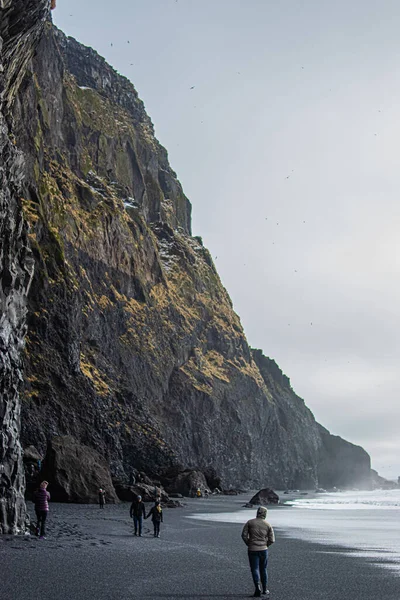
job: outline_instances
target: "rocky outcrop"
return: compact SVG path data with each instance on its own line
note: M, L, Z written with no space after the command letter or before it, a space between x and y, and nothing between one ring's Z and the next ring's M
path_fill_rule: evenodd
M31 226L29 237L35 261L35 273L30 292L22 433L24 445L33 445L43 454L55 436L72 436L79 444L96 449L121 485L128 485L131 471L144 471L154 479L173 468L191 469L221 481L223 486L257 486L264 481L275 487L315 487L326 470L327 441L314 418L275 363L248 346L241 324L201 238L190 237L190 205L167 160L167 154L154 137L153 127L133 86L104 62L94 51L75 42L48 24L13 108L16 142L25 154L24 214ZM348 462L354 466L343 476L348 482L369 464L367 455L349 447L349 460L328 472L333 487L339 472L346 473ZM338 440L328 438L334 448L342 448Z
M324 488L330 488L334 486L339 488L348 487L349 485L362 488L369 488L372 482L371 477L370 458L363 448L354 445L343 439L338 436L333 436L323 427L320 424L318 427L321 439L321 444L319 452L318 471L318 482Z
M371 469L371 476L372 484L371 482L372 489L396 489L400 488L400 480L396 481L392 480L388 480L380 476L377 471Z
M370 457L362 448L348 442L337 436L331 435L329 431L316 422L312 413L305 405L304 400L297 396L290 385L290 380L279 368L274 361L263 356L261 350L253 350L253 355L259 367L264 380L275 400L278 407L278 417L280 425L271 435L283 436L283 444L286 448L281 456L283 465L290 464L296 468L291 473L284 466L283 477L277 484L275 479L271 480L275 488L282 489L292 488L309 489L314 489L320 486L325 488L340 487L355 487L370 488L371 478Z
M255 505L259 506L260 505L264 506L268 504L279 504L279 496L270 488L262 488L258 493L253 496L249 502L250 505Z
M139 495L141 496L144 502L154 501L158 498L161 498L162 502L164 503L169 501L169 496L160 484L150 482L146 483L143 482L132 485L128 485L114 479L113 484L117 495L120 500L128 502L132 502L135 497Z
M71 502L94 503L98 502L98 492L101 487L106 491L106 502L113 503L118 501L111 479L109 465L97 451L77 442L72 436L53 437L49 445L40 476L41 480L49 480L48 490L51 495L52 501L65 502Z
M44 0L0 0L0 7L0 533L16 533L23 528L25 519L24 486L24 474L20 441L20 405L19 392L22 375L21 354L24 343L26 312L26 299L32 275L33 261L27 242L27 226L23 219L20 198L22 194L23 166L21 154L16 148L10 112L26 70L26 65L31 59L48 13L48 2Z
M179 494L183 496L189 496L194 497L197 490L199 489L203 494L205 490L209 490L209 485L208 485L204 474L200 471L192 469L185 469L187 470L177 471L172 470L163 477L164 484L168 493L171 494Z

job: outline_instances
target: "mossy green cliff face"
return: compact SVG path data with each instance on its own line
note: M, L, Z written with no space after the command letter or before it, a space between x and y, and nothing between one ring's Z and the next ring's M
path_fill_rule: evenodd
M14 111L16 141L26 156L26 182L23 205L35 262L35 274L30 293L23 408L23 442L45 453L48 442L55 436L68 435L100 452L108 461L113 475L126 482L133 467L156 477L173 465L214 467L225 485L311 486L317 483L325 455L322 434L310 411L294 393L273 361L250 349L228 295L200 238L190 237L190 204L167 160L167 154L154 137L153 126L132 84L114 72L94 51L68 39L49 23L30 72L23 82ZM351 478L364 483L369 479L369 456L355 450ZM345 481L348 464L336 466ZM334 474L330 485L337 484Z

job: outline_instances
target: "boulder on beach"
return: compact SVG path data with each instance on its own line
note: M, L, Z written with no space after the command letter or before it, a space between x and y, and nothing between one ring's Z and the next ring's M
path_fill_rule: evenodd
M115 491L119 499L124 502L132 502L133 498L135 494L133 490L138 486L134 486L127 484L123 482L118 479L113 478L112 481Z
M257 505L278 504L279 502L279 497L272 489L267 487L262 489L256 494L253 496L249 502L249 504L253 505Z
M184 507L185 505L181 502L178 500L169 500L169 501L165 503L165 506L169 508L173 508Z
M202 493L209 488L207 481L203 472L195 469L187 469L179 471L172 469L165 473L162 479L166 490L170 494L180 494L184 496L190 496L194 495L197 489L200 489Z
M135 497L139 495L141 496L144 502L152 502L159 496L164 504L169 501L169 497L159 482L153 482L146 476L146 483L142 482L145 477L141 477L141 482L137 482L132 485L124 482L117 478L113 478L113 483L117 496L121 501L132 502Z
M49 443L41 474L41 480L49 480L49 490L52 501L82 503L98 503L98 488L106 489L106 503L117 503L118 499L113 486L107 461L94 449L79 443L73 436L56 436Z
M221 479L217 473L216 469L214 467L210 466L202 470L204 474L208 487L210 490L219 489L221 488Z
M132 491L134 496L141 495L144 502L153 502L156 498L160 498L163 503L169 502L169 496L165 491L162 486L158 485L150 484L152 485L144 484L137 484L134 486L132 486Z

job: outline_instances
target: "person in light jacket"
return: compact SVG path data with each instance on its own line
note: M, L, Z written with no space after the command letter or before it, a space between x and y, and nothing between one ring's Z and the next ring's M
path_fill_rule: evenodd
M270 591L267 589L268 577L267 571L268 555L268 549L275 541L274 531L271 525L266 521L267 513L267 508L260 506L257 511L256 518L249 520L244 526L242 532L242 538L248 548L248 554L249 562L255 588L254 597L260 597L261 593L268 596ZM260 585L261 580L262 591Z

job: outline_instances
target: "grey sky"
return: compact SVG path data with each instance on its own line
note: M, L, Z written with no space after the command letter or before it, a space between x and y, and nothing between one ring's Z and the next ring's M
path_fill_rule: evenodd
M91 46L134 83L156 127L156 135L169 152L169 159L193 205L193 228L213 254L219 273L241 318L250 344L276 360L317 418L330 431L361 445L372 455L373 466L384 476L400 476L400 344L398 336L400 316L400 167L400 3L396 0L235 0L121 0L113 5L109 0L59 0L53 19L66 33Z

